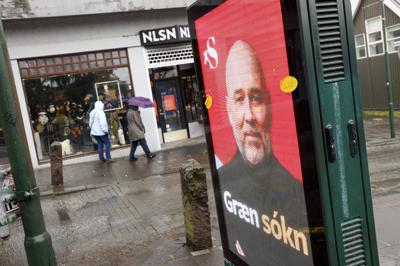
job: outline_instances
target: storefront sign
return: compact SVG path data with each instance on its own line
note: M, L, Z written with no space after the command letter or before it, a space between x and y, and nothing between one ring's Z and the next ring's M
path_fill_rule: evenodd
M254 1L228 0L195 21L195 27L205 92L208 97L207 104L216 169L219 186L216 190L221 200L218 204L223 211L224 223L224 249L228 249L236 261L240 261L250 265L313 265L302 173L292 96L290 93L298 86L294 78L288 79L289 73L281 5L281 1L276 0ZM283 90L280 86L283 79Z
M148 46L180 42L186 42L190 41L190 33L188 25L177 25L177 26L155 29L140 31L140 38L142 46Z

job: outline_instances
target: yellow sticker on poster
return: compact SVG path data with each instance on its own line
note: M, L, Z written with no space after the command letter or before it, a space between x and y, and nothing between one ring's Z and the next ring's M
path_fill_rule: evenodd
M298 81L295 77L289 76L287 76L281 80L280 85L280 89L285 93L292 93L298 86Z
M212 107L213 101L212 96L208 95L206 98L205 105L208 110Z

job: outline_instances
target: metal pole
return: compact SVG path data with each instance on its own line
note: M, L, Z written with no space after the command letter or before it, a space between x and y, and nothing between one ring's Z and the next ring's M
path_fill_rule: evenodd
M388 53L387 47L386 34L386 17L384 1L382 0L381 4L382 14L383 37L384 50L385 56L386 74L388 101L389 116L390 130L390 134L391 138L395 138L394 119L394 115L392 90L391 69Z
M44 220L40 203L38 186L37 187L27 145L26 138L22 121L22 116L19 108L18 101L6 44L2 23L0 22L0 43L1 47L0 60L0 121L3 126L4 133L7 145L7 149L15 184L16 191L12 197L19 202L25 236L24 244L29 266L57 265L50 236L46 231Z

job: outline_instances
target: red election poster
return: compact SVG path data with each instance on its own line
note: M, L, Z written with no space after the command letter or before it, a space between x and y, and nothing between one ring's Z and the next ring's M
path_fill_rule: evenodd
M228 0L195 21L195 27L206 95L212 100L208 111L219 181L219 192L222 200L226 234L229 250L249 265L313 265L311 250L298 143L292 97L280 89L280 81L289 75L281 7L280 0Z

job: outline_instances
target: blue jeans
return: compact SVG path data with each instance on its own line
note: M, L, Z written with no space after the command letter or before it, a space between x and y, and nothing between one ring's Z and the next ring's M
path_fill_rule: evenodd
M135 157L134 155L136 151L138 145L140 144L142 148L145 153L147 158L151 157L152 154L151 153L148 147L146 140L143 138L141 139L136 141L132 141L131 146L130 155L130 159L134 159Z
M94 136L97 142L98 150L99 160L104 160L103 149L103 145L105 145L105 148L106 156L105 160L110 160L111 158L110 152L111 146L111 145L108 134L101 136Z

